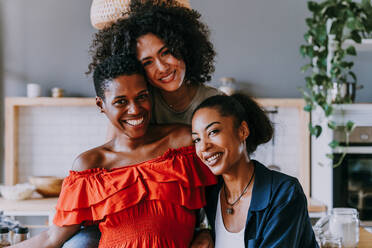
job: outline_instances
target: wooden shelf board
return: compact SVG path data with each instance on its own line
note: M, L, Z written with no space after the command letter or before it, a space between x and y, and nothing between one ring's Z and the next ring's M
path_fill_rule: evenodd
M23 212L30 216L32 215L37 216L41 215L45 215L50 212L53 212L57 203L58 198L34 198L23 200L16 201L14 200L8 200L1 197L0 198L0 210L1 210L7 213L19 213Z
M6 104L8 104L14 106L94 106L95 104L95 98L87 98L63 97L59 98L47 97L37 97L33 98L23 97L9 97L5 99Z

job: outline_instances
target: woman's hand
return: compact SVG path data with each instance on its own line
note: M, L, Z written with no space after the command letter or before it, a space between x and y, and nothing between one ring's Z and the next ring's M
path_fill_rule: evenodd
M193 240L191 245L190 248L213 248L214 246L213 240L211 235L209 231L205 229L206 230L202 230L195 235L194 240Z

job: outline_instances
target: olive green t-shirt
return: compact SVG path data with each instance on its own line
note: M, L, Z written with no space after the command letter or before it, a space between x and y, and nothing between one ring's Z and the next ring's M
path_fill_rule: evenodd
M196 93L193 99L189 105L184 111L178 112L169 107L163 99L158 91L153 91L153 101L152 122L158 124L167 124L178 123L191 125L191 120L192 114L195 109L202 101L211 96L224 94L215 88L203 84L199 85Z

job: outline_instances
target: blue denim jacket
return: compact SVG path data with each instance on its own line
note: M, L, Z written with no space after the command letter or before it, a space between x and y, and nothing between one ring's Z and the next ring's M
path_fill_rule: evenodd
M255 168L255 178L250 206L247 217L244 237L245 247L250 248L263 247L267 248L271 247L302 248L318 247L315 238L310 221L307 209L307 201L301 186L296 178L274 171L268 169L257 161L253 161ZM206 211L209 222L212 228L212 235L215 241L215 230L214 232L217 205L219 192L223 183L222 177L219 177L218 184L207 188L207 202Z

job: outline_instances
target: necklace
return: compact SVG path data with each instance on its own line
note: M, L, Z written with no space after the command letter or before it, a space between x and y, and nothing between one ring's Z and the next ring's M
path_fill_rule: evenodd
M246 192L248 188L248 187L251 183L254 175L255 173L255 166L251 177L248 183L245 187L240 195L233 203L229 203L227 198L226 187L224 183L223 187L224 193L226 203L231 207L227 207L226 212L227 214L232 215L234 213L234 209L233 208L235 204L239 201Z
M196 95L199 88L192 85L188 82L183 82L184 86L184 94L179 97L177 97L176 101L173 103L168 103L167 98L169 101L169 97L167 97L160 93L160 97L167 107L176 112L183 112L187 110L191 104L193 100Z

